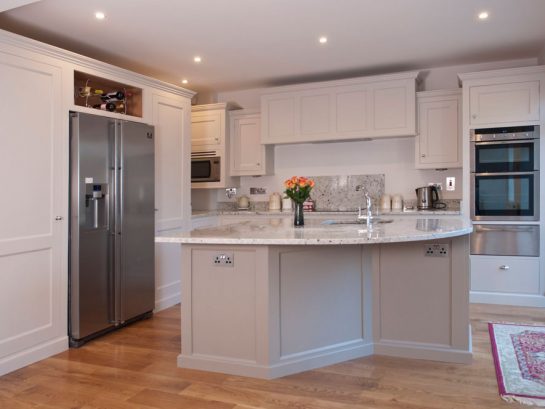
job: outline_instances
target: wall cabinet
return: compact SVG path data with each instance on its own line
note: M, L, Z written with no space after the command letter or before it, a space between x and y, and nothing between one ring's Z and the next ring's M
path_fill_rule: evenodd
M192 106L191 123L191 150L192 156L196 156L201 152L207 152L208 157L212 151L216 156L220 156L220 181L214 182L197 182L191 183L191 189L197 189L224 188L238 185L239 179L231 177L230 140L228 133L229 127L229 110L239 108L235 105L226 103L217 103L215 104L209 104Z
M416 135L415 95L418 72L369 77L292 86L280 87L261 97L262 129L261 141L265 144L276 144L359 139Z
M210 147L215 148L219 148L224 144L226 128L226 112L223 104L212 104L215 105L223 105L216 108L209 106L197 106L193 107L191 119L191 139L192 151L205 150ZM205 111L203 107L209 107Z
M539 100L540 96L539 81L523 81L519 82L486 85L474 86L469 87L470 121L471 125L475 126L494 123L519 122L539 121L540 117L539 110Z
M259 112L237 111L230 112L230 133L229 131L230 146L231 176L257 176L271 174L274 164L274 147L269 145L263 145L261 142L261 116Z
M462 166L462 146L461 133L462 129L461 104L461 89L451 91L430 91L417 93L417 108L418 132L415 141L415 168L420 169L454 168Z

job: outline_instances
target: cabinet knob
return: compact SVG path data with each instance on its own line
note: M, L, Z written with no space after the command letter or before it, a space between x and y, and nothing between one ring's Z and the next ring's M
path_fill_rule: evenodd
M507 265L502 265L498 268L501 270L508 270L511 268Z
M260 164L259 162L255 165L260 166L261 166L261 162Z
M421 157L424 158L426 157L426 154L421 154Z
M55 219L55 221L60 221L64 219L62 216L56 216Z
M475 115L474 113L472 116L473 119L476 119L477 117L476 113Z

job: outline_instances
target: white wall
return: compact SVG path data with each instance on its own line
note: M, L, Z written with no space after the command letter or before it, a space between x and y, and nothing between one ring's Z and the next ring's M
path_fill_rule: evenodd
M541 65L545 65L545 44L538 56L538 64Z
M350 142L307 144L281 145L275 147L275 175L264 177L241 177L241 194L249 194L249 187L267 187L267 194L250 198L256 201L266 201L270 193L282 191L282 182L288 177L295 175L306 175L319 176L357 174L371 174L384 173L386 177L386 193L400 193L406 198L415 199L414 188L425 185L429 182L444 182L447 176L456 176L456 190L452 192L443 191L443 198L462 198L462 173L460 168L446 171L418 170L414 169L414 138L397 138L360 142ZM537 58L423 69L420 90L430 90L459 88L458 73L536 65ZM235 102L245 109L260 109L260 95L267 93L267 88L261 88L217 93L217 102ZM224 190L214 192L192 192L193 209L214 209L216 201L226 201Z

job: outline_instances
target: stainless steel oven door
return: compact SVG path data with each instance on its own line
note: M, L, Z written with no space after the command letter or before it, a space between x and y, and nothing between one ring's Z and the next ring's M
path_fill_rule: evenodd
M535 221L539 220L539 171L532 172L506 173L472 173L471 178L471 190L472 194L471 205L471 220L483 221L487 220L494 221Z
M529 172L539 170L540 157L539 154L539 139L531 139L529 140L491 141L485 142L471 142L470 157L470 166L471 172L479 173L516 172Z

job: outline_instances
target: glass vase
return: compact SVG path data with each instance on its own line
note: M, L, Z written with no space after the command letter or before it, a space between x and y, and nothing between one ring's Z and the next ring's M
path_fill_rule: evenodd
M299 227L304 226L304 220L303 203L295 202L294 219L294 225L295 227Z

